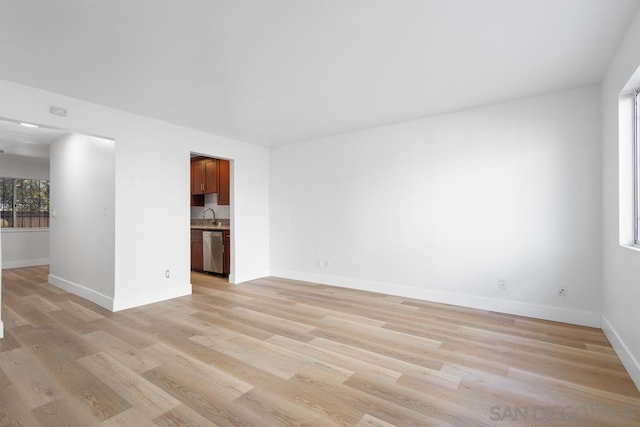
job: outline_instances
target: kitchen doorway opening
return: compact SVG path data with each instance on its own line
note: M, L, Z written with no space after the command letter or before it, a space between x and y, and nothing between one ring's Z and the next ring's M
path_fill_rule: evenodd
M233 210L232 177L233 161L229 159L200 153L190 152L190 250L191 280L193 284L229 283L229 278L233 273L233 219Z

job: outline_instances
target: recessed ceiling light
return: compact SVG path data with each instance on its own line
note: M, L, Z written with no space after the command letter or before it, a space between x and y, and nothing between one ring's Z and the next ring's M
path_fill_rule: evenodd
M21 122L19 124L22 126L30 128L38 128L38 125L33 124L29 123Z

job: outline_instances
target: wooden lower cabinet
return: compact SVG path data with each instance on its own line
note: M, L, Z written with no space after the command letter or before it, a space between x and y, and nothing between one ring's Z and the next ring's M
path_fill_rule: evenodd
M231 253L230 246L230 231L224 231L223 234L224 251L223 264L223 273L227 275L230 274L230 257Z
M191 270L198 271L203 271L203 230L191 230Z
M191 231L191 270L200 272L204 271L203 252L203 230L195 229ZM226 230L223 233L223 245L224 249L223 260L223 274L228 275L230 274L230 259L231 255L230 236L230 231Z

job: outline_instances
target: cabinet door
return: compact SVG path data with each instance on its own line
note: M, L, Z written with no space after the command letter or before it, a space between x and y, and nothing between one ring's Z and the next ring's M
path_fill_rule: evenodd
M191 194L204 194L205 188L205 165L203 160L191 160Z
M230 248L230 231L224 231L223 234L224 251L223 264L223 274L230 274L230 257L231 253Z
M202 230L191 230L191 270L198 271L203 271L203 234Z
M224 160L218 159L218 190L217 201L218 205L230 205L230 164L228 160Z
M205 178L204 189L203 193L207 194L214 193L218 192L218 173L217 169L218 159L203 159L204 164Z
M198 195L214 193L218 192L218 168L217 166L218 160L210 158L199 158L191 161L191 195Z

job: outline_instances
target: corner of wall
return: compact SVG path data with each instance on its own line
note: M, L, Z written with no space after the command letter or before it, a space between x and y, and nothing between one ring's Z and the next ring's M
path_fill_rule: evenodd
M192 285L189 283L180 287L179 289L173 288L166 290L157 292L152 295L116 295L112 301L109 309L114 312L167 300L181 297L191 295L192 291Z
M601 319L602 329L630 376L637 388L640 390L640 363L634 356L620 336L605 316L601 314Z
M258 272L246 272L242 274L229 274L229 284L238 284L270 276L271 275L269 271L262 271Z
M114 302L112 298L109 297L79 284L71 282L50 274L48 277L48 282L53 285L86 299L108 310L113 311Z

